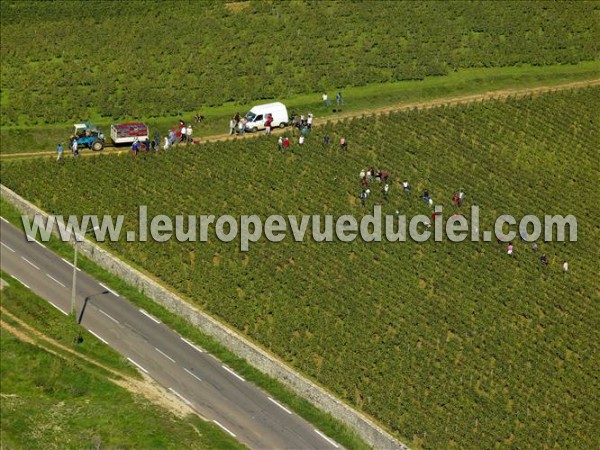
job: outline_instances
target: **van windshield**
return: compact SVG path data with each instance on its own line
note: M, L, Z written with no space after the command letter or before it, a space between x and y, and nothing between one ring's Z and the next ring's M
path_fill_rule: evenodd
M248 112L246 115L246 119L250 122L253 122L255 120L256 116L256 114L252 112Z

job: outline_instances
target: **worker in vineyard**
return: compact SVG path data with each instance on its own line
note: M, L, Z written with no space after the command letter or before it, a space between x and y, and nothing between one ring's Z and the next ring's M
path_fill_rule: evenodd
M138 139L136 138L133 143L131 148L131 152L134 157L138 156L140 144Z
M458 207L460 202L458 193L454 193L452 198L452 202L454 206Z
M547 266L549 263L549 261L544 252L540 257L540 262L543 264L541 265Z
M180 129L181 136L180 141L182 143L187 142L187 136L186 138L187 133L187 129L185 125L186 124L183 124Z
M280 135L277 142L278 146L278 149L281 151L283 151L283 137L281 136Z
M377 176L380 182L387 182L389 175L387 172L383 171L378 171Z
M386 183L383 188L382 191L383 195L383 199L386 200L388 199L388 195L389 191L390 188L389 183Z
M308 116L306 123L307 126L310 131L312 129L313 117L312 113L309 113Z
M406 180L402 182L403 188L403 189L406 195L408 196L410 195L411 187L408 181Z
M57 146L57 161L58 161L62 160L63 156L64 149L61 143L60 142Z
M324 146L328 146L330 142L330 137L329 135L325 135L323 139L323 142Z
M466 195L463 189L460 189L458 195L458 205L459 207L463 205L462 204L466 196Z
M232 118L229 123L229 135L233 135L236 127L236 122L234 118Z
M268 114L265 124L266 134L269 135L271 134L271 127L273 120L273 118L271 114Z
M71 144L72 154L74 158L78 156L79 154L78 149L78 145L76 137L75 139L74 137Z
M370 181L374 178L375 174L375 169L376 168L372 167L367 171L366 175L368 180Z
M306 139L304 135L300 135L299 140L299 145L303 145L305 143L305 139Z
M166 152L168 150L170 146L170 142L171 142L168 136L165 136L164 141L164 145L163 147Z
M512 257L513 253L514 248L512 243L509 243L507 247L507 253L510 257L511 255Z
M247 119L243 118L238 122L237 128L238 126L238 135L242 136L245 132L246 120Z
M191 124L188 124L186 129L186 133L187 141L188 143L192 143L192 136L193 130Z
M336 95L336 107L339 108L343 103L342 96L340 92L339 91Z
M431 199L429 195L429 194L428 190L425 190L421 197L428 205Z
M347 143L345 137L341 137L340 140L340 149L343 150L347 150Z
M567 261L565 260L563 263L563 274L566 274L569 270L569 265Z
M327 93L323 93L322 98L323 102L325 107L327 107L331 106L331 102L328 98L328 97Z
M363 209L366 205L366 200L368 196L368 188L367 190L363 189L360 194L361 204L363 207Z
M283 147L286 149L288 149L290 145L290 141L288 137L286 136L283 142Z

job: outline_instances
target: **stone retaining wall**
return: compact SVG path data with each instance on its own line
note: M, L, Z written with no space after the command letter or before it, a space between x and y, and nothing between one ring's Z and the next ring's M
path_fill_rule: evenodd
M406 446L397 440L367 417L344 403L282 362L224 324L196 308L146 275L128 265L93 242L86 240L79 245L80 252L103 268L124 280L173 313L185 319L206 334L214 338L231 351L248 362L259 370L278 380L320 409L327 412L356 431L368 444L377 449L397 449L408 450ZM47 217L46 213L4 186L0 184L2 197L31 218L37 213Z

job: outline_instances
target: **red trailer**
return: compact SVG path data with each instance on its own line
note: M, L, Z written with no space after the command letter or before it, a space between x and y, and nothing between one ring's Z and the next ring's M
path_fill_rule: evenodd
M142 142L150 138L150 132L148 126L143 123L135 122L129 122L127 123L111 125L111 137L113 144L132 144L136 139Z

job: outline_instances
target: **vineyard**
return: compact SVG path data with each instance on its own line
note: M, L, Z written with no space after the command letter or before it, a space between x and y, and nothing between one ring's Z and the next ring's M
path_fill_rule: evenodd
M513 258L506 255L506 245L495 242L353 243L284 240L277 244L260 241L242 254L237 243L220 243L213 235L204 243L120 242L102 244L135 265L142 267L201 307L224 320L358 408L370 414L413 447L518 448L596 448L600 445L597 378L599 330L598 290L599 216L593 205L599 204L597 146L600 141L600 88L592 87L575 91L354 119L315 128L301 148L294 135L289 153L279 152L274 135L238 142L220 142L133 159L130 155L103 155L57 164L53 158L10 162L1 164L1 182L52 214L126 214L125 227L136 231L138 205L148 205L149 216L156 214L260 214L349 214L362 215L383 198L375 185L364 210L359 201L359 170L375 165L391 173L390 199L382 205L385 213L430 214L430 208L417 196L427 188L434 201L453 213L452 193L462 187L468 195L461 212L466 213L474 202L481 207L481 229L491 229L497 215L572 214L578 218L578 242L558 243L538 241L539 252L517 239ZM414 188L408 198L402 191L401 181L408 179ZM336 143L342 135L348 140L347 152L341 152ZM542 251L548 256L549 266L539 264ZM567 275L561 272L564 259L571 265ZM332 145L323 145L324 135L331 136Z
M329 90L332 99L336 89L399 80L419 80L431 76L444 75L463 68L531 65L574 64L598 59L600 35L598 2L354 2L350 8L343 2L177 2L131 1L126 2L86 1L51 2L3 1L0 5L1 44L1 126L62 123L83 118L111 119L171 116L229 102L244 104L254 101Z

